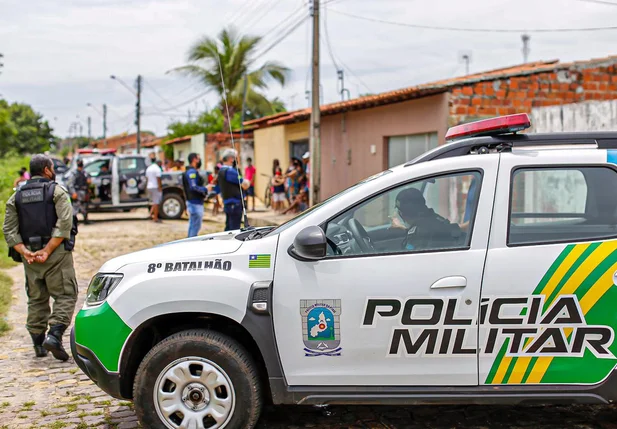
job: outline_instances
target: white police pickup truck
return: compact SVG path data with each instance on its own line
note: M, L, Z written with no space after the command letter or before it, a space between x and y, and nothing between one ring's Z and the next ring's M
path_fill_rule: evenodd
M617 343L614 336L617 325L617 133L557 134L517 134L530 125L526 115L513 115L451 128L448 138L453 141L415 159L357 184L279 227L213 234L167 244L107 261L91 282L83 309L78 313L71 337L72 353L81 369L111 396L132 400L144 428L253 428L264 404L395 404L563 402L606 403L617 400Z

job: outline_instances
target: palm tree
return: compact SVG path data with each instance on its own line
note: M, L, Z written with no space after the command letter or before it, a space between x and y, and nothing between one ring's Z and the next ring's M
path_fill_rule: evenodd
M226 95L229 108L229 115L232 119L236 113L242 111L244 88L244 76L247 76L246 108L251 111L253 115L262 116L274 113L280 108L279 103L273 103L265 97L262 91L268 88L268 81L274 80L283 86L290 72L288 68L277 62L268 61L256 69L252 68L256 61L257 50L261 41L261 37L241 35L232 27L222 30L216 39L206 36L197 41L190 49L188 55L189 64L172 70L197 78L207 87L215 90L220 98L220 109L225 112L224 96ZM228 119L225 113L225 127L228 127ZM221 67L223 78L221 81Z

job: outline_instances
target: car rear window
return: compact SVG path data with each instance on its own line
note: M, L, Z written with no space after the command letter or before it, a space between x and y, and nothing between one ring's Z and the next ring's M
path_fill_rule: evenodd
M515 170L512 177L510 207L510 217L508 237L508 245L526 245L561 242L570 242L609 238L617 236L617 171L607 167L561 167L559 168L523 168Z

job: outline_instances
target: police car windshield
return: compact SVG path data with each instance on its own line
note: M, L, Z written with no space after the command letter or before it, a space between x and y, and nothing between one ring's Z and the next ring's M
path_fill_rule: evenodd
M306 210L290 220L273 229L267 234L263 236L269 236L278 234L291 227L311 213L328 204L351 191L364 185L369 182L381 177L386 174L392 173L392 170L385 170L353 185L323 201Z

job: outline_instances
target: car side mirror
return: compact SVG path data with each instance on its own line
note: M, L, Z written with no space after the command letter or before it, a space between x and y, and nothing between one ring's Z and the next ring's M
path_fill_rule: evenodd
M290 249L290 253L298 259L312 261L323 259L326 255L327 247L326 236L323 230L318 226L309 226L298 233L294 240L293 245Z

